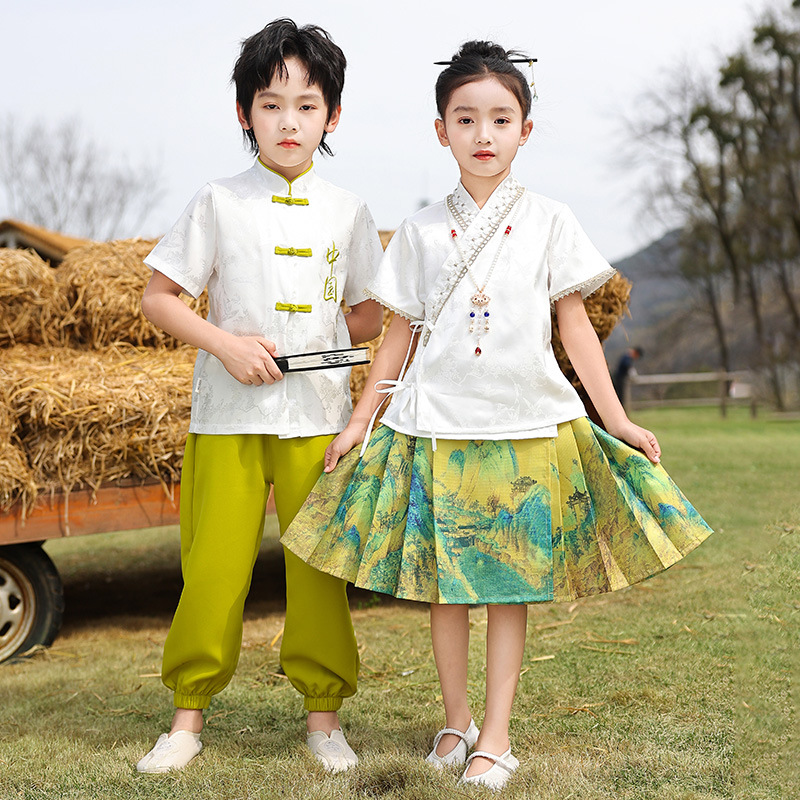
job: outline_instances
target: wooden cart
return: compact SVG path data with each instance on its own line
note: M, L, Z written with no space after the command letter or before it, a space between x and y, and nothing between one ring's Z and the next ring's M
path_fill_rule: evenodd
M0 513L0 662L27 651L37 644L48 645L55 639L60 627L64 606L62 582L55 566L41 546L44 541L56 538L177 524L179 519L179 487L175 486L170 497L163 486L157 483L108 486L94 492L82 491L40 497L24 521L19 506Z

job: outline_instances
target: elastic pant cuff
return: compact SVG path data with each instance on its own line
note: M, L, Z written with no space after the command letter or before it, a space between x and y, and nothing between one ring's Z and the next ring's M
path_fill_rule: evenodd
M306 696L304 699L304 706L306 711L336 711L340 709L344 698L338 697L310 697Z
M191 695L175 693L173 699L175 708L196 709L203 710L210 706L211 695Z

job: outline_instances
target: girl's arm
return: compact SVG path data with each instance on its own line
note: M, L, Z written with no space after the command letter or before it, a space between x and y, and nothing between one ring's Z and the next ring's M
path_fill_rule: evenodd
M576 372L610 434L641 450L654 464L660 461L661 450L654 434L629 420L615 392L600 343L585 310L580 292L574 292L556 301L555 307L561 341Z
M372 415L386 396L375 391L375 384L381 380L397 380L413 334L409 327L409 322L396 313L390 324L385 337L373 360L363 392L345 429L331 442L325 453L324 472L332 472L341 457L365 439Z
M160 272L155 270L142 297L142 311L148 319L167 333L186 343L207 351L219 359L231 375L243 384L271 384L283 377L272 357L277 350L274 343L260 336L237 336L221 329L194 313L180 298L182 287Z
M369 299L351 307L350 311L344 316L349 331L351 342L356 343L368 342L379 335L382 329L383 311L379 303L373 300Z

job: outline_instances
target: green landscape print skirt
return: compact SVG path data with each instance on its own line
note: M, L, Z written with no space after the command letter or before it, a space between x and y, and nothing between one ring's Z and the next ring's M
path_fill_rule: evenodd
M313 566L367 589L411 600L451 604L511 604L563 601L623 588L668 568L701 543L712 532L660 465L654 465L643 455L584 418L559 425L557 438L492 441L438 440L434 451L430 439L405 435L381 424L372 435L363 459L355 448L340 461L333 473L323 474L282 539L282 544Z

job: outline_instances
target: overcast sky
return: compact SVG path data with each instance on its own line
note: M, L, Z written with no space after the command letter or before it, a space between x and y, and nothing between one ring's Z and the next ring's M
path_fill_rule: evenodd
M638 222L634 176L617 165L628 146L621 123L644 91L666 87L665 75L683 62L710 69L746 39L756 15L769 5L787 6L786 0L671 0L667 3L644 0L564 0L544 2L537 0L356 2L352 0L295 0L291 3L221 0L110 2L106 0L29 0L4 4L0 109L19 121L79 119L83 131L110 154L134 165L153 160L162 166L166 195L141 235L159 235L171 224L204 181L245 170L252 161L242 147L229 77L241 40L281 15L325 26L349 59L341 124L329 140L337 156L315 160L320 174L366 199L380 228L394 228L423 202L442 199L459 177L454 159L435 141L433 86L439 69L431 62L449 58L463 40L486 37L539 58L535 76L540 100L532 112L536 133L517 157L513 172L528 189L568 202L602 253L612 261L630 254L660 233ZM0 219L8 214L0 199Z

